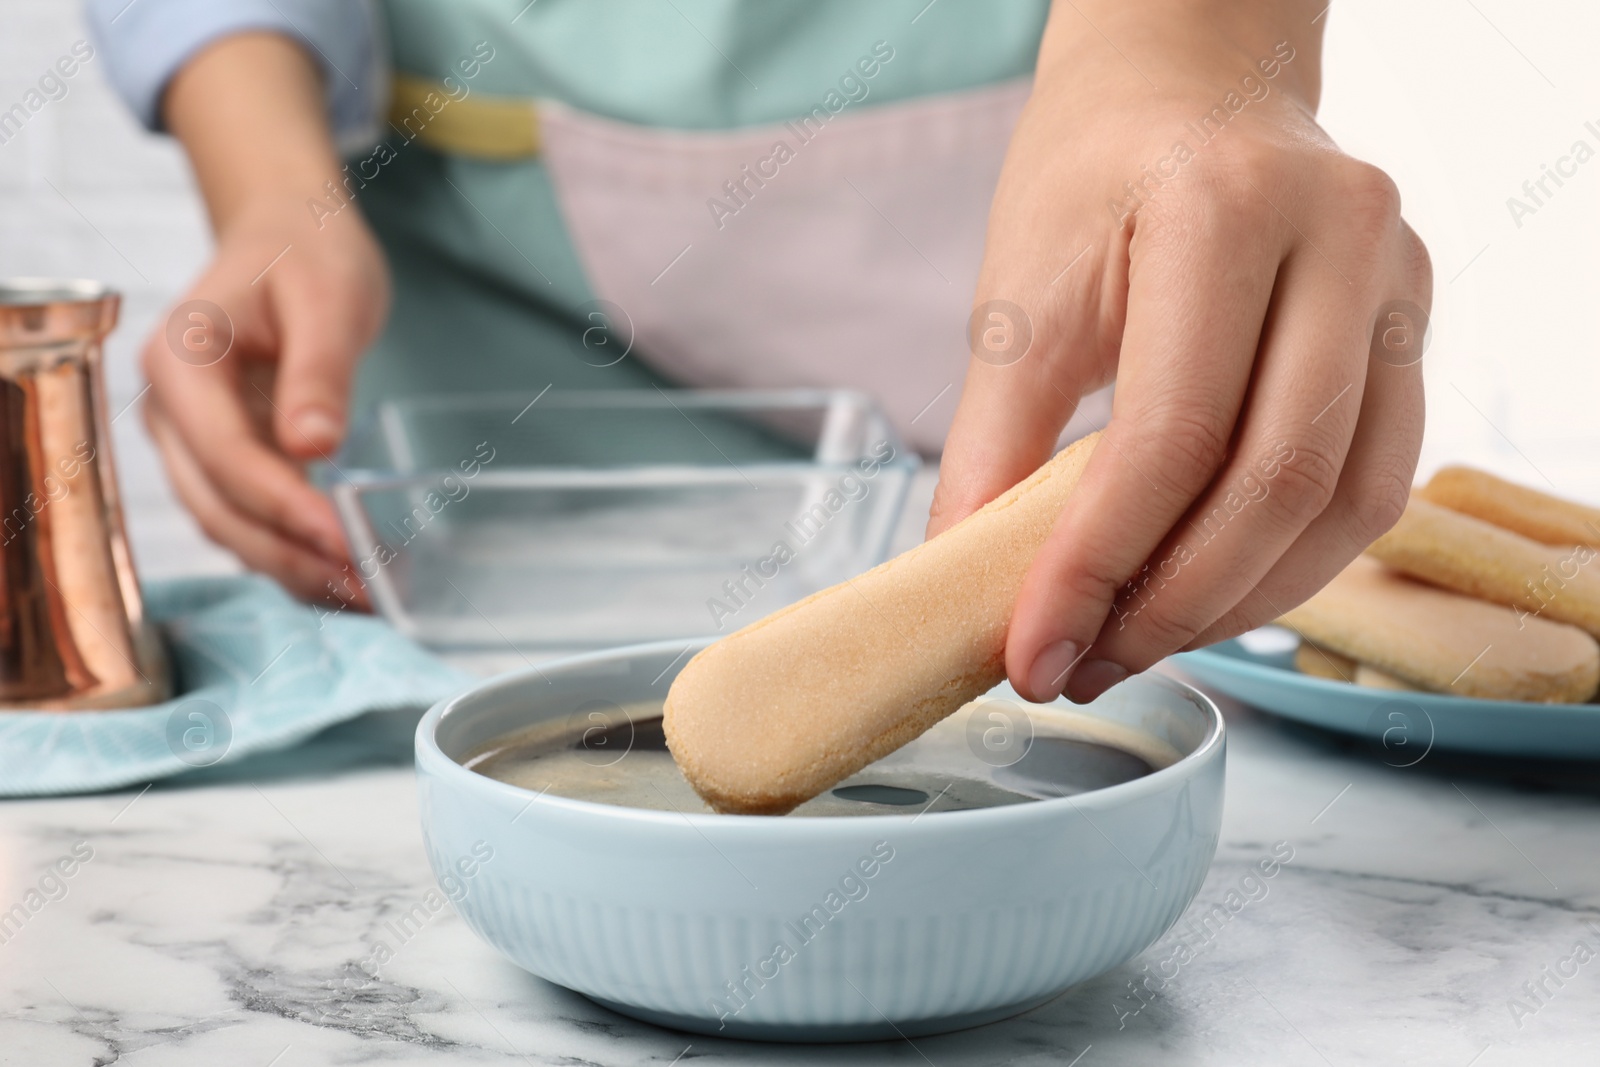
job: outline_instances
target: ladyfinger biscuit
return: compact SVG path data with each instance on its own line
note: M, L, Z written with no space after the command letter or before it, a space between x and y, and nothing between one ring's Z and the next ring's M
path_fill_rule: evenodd
M671 686L664 706L664 731L674 760L698 793L719 812L782 814L912 740L1005 678L1004 651L1009 620L1026 571L1059 516L1094 447L1094 434L1063 451L1023 481L954 527L870 571L785 608L709 646L689 661Z
M1358 666L1355 661L1341 654L1314 644L1303 639L1295 653L1294 664L1299 673L1332 681L1353 682Z
M1371 666L1364 664L1358 664L1355 671L1354 684L1364 687L1400 691L1420 691L1418 687Z
M1587 701L1600 685L1600 645L1583 630L1415 581L1393 572L1364 555L1309 600L1285 615L1281 622L1307 639L1421 689L1491 699L1573 703Z
M1600 509L1589 507L1502 479L1483 471L1460 466L1442 468L1416 495L1427 501L1480 519L1544 544L1600 546Z
M1480 519L1414 497L1397 524L1370 547L1367 552L1395 570L1449 589L1518 609L1520 613L1578 625L1592 634L1600 635L1600 565L1592 566L1600 550L1584 545L1558 547L1543 544Z
M1319 678L1373 688L1392 690L1416 691L1417 687L1383 672L1378 669L1303 639L1295 653L1294 664L1300 673Z

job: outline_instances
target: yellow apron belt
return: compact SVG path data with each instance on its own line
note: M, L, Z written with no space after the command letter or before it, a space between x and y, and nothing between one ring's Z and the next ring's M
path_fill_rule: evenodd
M526 159L538 154L540 146L538 114L534 99L488 96L474 92L463 99L453 99L442 83L399 73L394 76L389 118L391 123L408 138L413 138L438 152L499 161Z

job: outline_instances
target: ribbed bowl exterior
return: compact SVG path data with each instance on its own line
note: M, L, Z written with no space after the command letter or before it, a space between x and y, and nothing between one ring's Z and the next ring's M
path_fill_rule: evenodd
M515 963L544 978L650 1021L731 1036L834 1040L935 1032L1011 1015L1131 958L1168 930L1198 891L1215 851L1222 813L1224 749L1219 720L1210 740L1181 762L1143 779L1075 797L977 811L845 819L783 819L646 812L535 795L467 771L419 738L418 759L423 825L430 860L472 930ZM1150 696L1170 699L1175 683L1162 680Z

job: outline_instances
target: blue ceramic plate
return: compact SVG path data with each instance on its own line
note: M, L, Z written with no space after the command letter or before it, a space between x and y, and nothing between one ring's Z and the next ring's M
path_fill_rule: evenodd
M1178 656L1174 662L1180 669L1216 692L1271 713L1327 729L1364 737L1383 749L1386 761L1403 765L1419 761L1432 748L1508 756L1600 760L1600 704L1567 705L1485 700L1438 694L1385 691L1300 674L1292 665L1297 639L1286 631L1270 626L1231 641Z

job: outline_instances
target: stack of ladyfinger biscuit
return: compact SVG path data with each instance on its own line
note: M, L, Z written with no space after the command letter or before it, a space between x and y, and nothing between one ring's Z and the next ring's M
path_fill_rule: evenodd
M1600 674L1600 512L1466 467L1449 467L1414 493L1400 522L1324 589L1281 620L1304 639L1295 661L1303 673L1380 688L1421 690L1492 699L1574 704L1595 698Z

